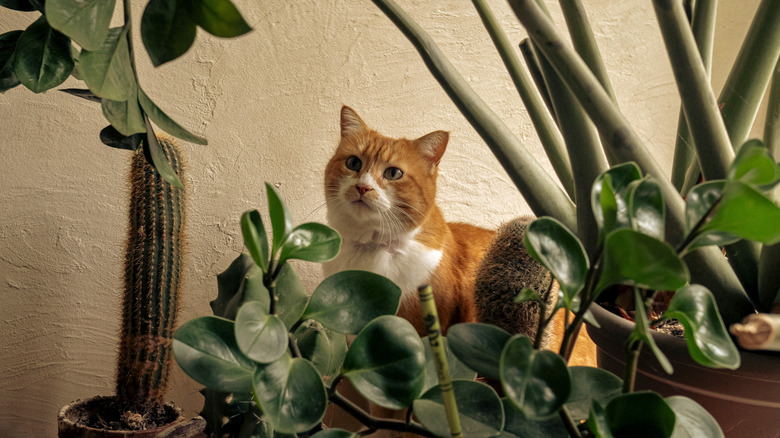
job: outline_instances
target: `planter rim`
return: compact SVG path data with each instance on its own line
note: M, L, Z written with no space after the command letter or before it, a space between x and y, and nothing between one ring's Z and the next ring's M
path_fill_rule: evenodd
M96 396L86 399L77 399L63 406L58 413L58 433L60 437L64 433L71 433L67 437L73 436L86 437L103 437L107 438L114 437L152 437L156 436L165 430L185 420L182 410L170 402L165 403L164 407L174 412L178 416L175 420L171 422L153 429L143 430L111 430L96 428L78 424L78 418L74 422L74 418L77 414L75 410L81 408L88 403L98 401L113 399L113 396Z

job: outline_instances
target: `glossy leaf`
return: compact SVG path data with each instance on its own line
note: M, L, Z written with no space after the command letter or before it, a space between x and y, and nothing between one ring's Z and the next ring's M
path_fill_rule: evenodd
M143 143L143 148L147 161L151 163L161 177L167 182L173 186L182 189L183 185L179 178L159 144L148 117L144 114L143 118L145 123L146 129L145 141Z
M21 11L32 11L36 8L27 0L0 0L0 6L14 10Z
M665 234L665 205L660 186L656 181L649 177L631 182L628 189L628 208L629 220L633 229L642 233L656 238L660 240L664 240Z
M241 218L241 226L244 243L246 247L256 264L266 273L268 269L269 248L266 231L259 212L255 209L244 213Z
M635 163L627 162L613 167L597 177L592 186L591 193L591 207L601 235L605 236L615 229L621 227L629 226L628 209L625 195L630 183L641 178L641 171Z
M341 237L337 231L325 225L318 223L304 223L294 228L291 232L281 248L280 261L291 259L296 259L321 263L329 261L336 257L339 251L341 244Z
M71 42L69 38L50 27L44 16L42 16L28 27L22 34L18 40L14 57L14 71L19 81L26 87L37 94L61 84L71 73L74 67L74 63L70 53Z
M520 411L529 419L540 419L558 412L568 398L571 390L570 376L566 364L560 356L550 351L542 350L534 350L530 340L525 335L515 335L505 346L501 359L501 384L505 394Z
M440 339L444 346L446 354L446 358L450 374L451 380L473 380L477 378L477 373L462 362L458 358L452 351L450 347L447 338L441 337ZM430 343L426 339L423 343L425 352L425 379L423 388L423 392L427 391L431 388L439 385L438 375Z
M359 438L360 436L359 434L350 432L342 429L333 428L331 429L324 429L318 432L311 436L311 438Z
M115 0L47 0L45 4L46 16L51 26L69 37L86 50L95 50L102 46L109 32L109 26L114 10Z
M117 131L126 136L130 136L134 134L146 133L147 128L144 120L144 116L138 103L137 97L131 97L125 101L116 101L103 99L101 104L103 113L106 118Z
M675 422L675 414L668 404L658 394L651 392L635 392L621 395L613 399L607 406L605 410L612 434L616 437L649 438L661 438L670 437L673 431Z
M623 382L619 377L605 370L597 368L581 366L569 367L572 384L572 390L565 404L570 414L575 421L587 419L594 401L598 401L601 405L605 405L615 396L621 393Z
M288 341L288 333L285 325L277 315L269 315L263 305L257 301L249 301L242 305L237 314L235 324L235 335L238 346L246 356L257 362L266 364L276 361L287 351Z
M20 83L14 70L14 55L17 42L23 31L16 30L0 34L0 94L19 85Z
M241 353L234 336L234 322L221 318L209 316L195 319L186 323L175 332L172 346L174 355L180 367L192 378L202 385L215 390L226 392L249 392L252 388L252 380L255 370L255 363Z
M184 54L192 45L196 37L197 27L191 16L185 0L150 0L145 9L141 21L141 34L144 45L154 66L159 66Z
M125 101L129 99L135 99L136 91L136 81L131 65L127 37L130 27L109 29L108 35L99 47L93 50L83 50L79 60L79 68L85 82L92 92L102 98L117 101Z
M253 389L256 401L262 410L265 417L271 421L275 431L286 433L299 433L308 431L321 422L327 406L327 396L326 389L314 365L306 359L298 358L291 359L289 355L283 355L280 359L270 364L258 368L253 381Z
M342 373L368 401L390 409L400 409L410 406L423 389L425 358L422 341L413 326L407 321L396 316L386 315L371 321L354 339L344 361Z
M768 185L776 182L780 175L780 170L775 162L770 155L768 150L764 144L759 140L753 139L743 144L739 149L734 160L730 166L726 177L730 181L738 180L745 183L760 185Z
M530 288L526 287L513 299L514 303L520 304L525 302L532 301L538 302L542 300L540 294Z
M483 437L498 437L503 429L504 425L504 416L502 403L500 398L492 388L482 383L468 380L453 380L452 387L455 394L462 432L462 436L478 438ZM433 386L418 399L414 401L413 408L414 414L423 426L437 436L444 437L451 436L440 386Z
M272 225L273 236L272 243L272 255L276 254L286 240L292 230L292 222L289 211L276 190L271 184L265 183L269 207L269 212Z
M628 343L638 342L642 342L649 348L664 370L669 374L673 374L673 367L663 352L657 345L654 340L647 315L647 311L638 290L634 288L634 297L636 309L635 314L635 323L632 331L629 337Z
M729 233L721 232L711 230L703 234L701 227L705 224L702 221L705 215L711 215L713 206L720 200L725 186L725 181L719 180L717 181L707 182L697 185L690 191L686 197L686 235L695 232L699 235L688 246L689 251L699 247L714 245L723 246L740 240L739 237Z
M700 405L694 401L684 396L673 396L665 399L666 402L675 414L676 420L672 436L674 438L696 438L700 437L715 438L724 438L724 434L714 417Z
M125 136L118 132L113 126L110 125L101 130L99 137L102 143L110 147L135 151L141 144L143 140L143 134L135 134L131 136Z
M260 278L262 281L262 272L249 255L242 253L232 262L226 270L217 275L218 297L209 303L214 315L233 320L234 319L238 309L244 301L244 290L246 277L252 271L260 273Z
M504 410L504 415L505 419L504 430L500 436L502 438L538 438L567 437L568 433L560 417L556 415L540 420L528 420L507 398L503 398L502 403Z
M780 242L780 208L766 196L750 185L740 182L731 182L723 189L723 197L719 205L715 210L710 219L702 228L702 232L712 231L729 233L750 240L756 241L769 245Z
M234 37L242 35L250 31L251 27L246 23L240 13L230 0L193 0L191 3L191 13L194 20L198 25L211 34L220 37Z
M605 241L603 260L603 271L596 290L600 291L609 285L618 284L625 284L655 290L675 290L686 284L689 279L689 274L686 266L674 250L667 243L633 230L624 228L614 231L608 235Z
M713 295L706 287L699 285L689 285L676 292L664 314L664 318L674 318L679 320L685 328L685 335L690 355L695 360L704 366L719 368L737 369L740 364L740 354L732 341L720 315Z
M495 380L500 380L500 360L505 344L512 338L510 334L497 326L479 323L462 323L451 326L447 332L448 344L455 356L470 368L485 377Z
M329 329L342 333L351 334L356 334L370 321L382 315L392 315L396 313L400 304L401 292L400 288L391 281L383 276L366 271L342 271L327 278L321 282L312 294L310 301L303 315L303 319L315 319Z
M321 375L327 378L335 376L338 372L343 362L348 348L345 335L329 331L317 323L312 323L298 328L295 333L295 339L303 357L311 361L318 370Z
M536 220L528 226L524 235L524 244L530 255L550 271L559 284L566 301L567 308L571 309L574 297L583 288L589 265L588 258L581 243L573 233L567 229L558 221L552 218L544 217Z
M285 264L281 269L276 280L276 294L278 298L277 307L277 312L282 320L289 329L300 319L307 305L308 299L308 294L299 276L291 264ZM270 296L266 293L266 297Z
M140 87L138 90L138 101L143 109L152 121L164 131L173 136L192 143L202 145L209 144L205 138L193 134L174 121L155 104Z

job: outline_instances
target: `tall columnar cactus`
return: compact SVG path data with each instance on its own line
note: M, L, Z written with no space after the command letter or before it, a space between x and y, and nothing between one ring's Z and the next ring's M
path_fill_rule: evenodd
M183 190L173 187L160 176L140 153L132 159L130 178L131 192L129 215L129 229L126 254L122 325L116 384L117 403L121 406L142 413L162 403L166 391L171 357L171 340L178 308L182 261L185 200ZM178 176L182 180L182 160L176 145L170 140L160 139L159 144Z

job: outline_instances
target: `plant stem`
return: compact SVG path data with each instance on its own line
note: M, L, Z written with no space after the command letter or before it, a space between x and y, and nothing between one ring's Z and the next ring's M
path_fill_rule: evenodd
M408 424L405 422L397 420L386 420L373 417L368 413L347 399L337 392L333 391L330 395L330 399L335 405L339 407L373 431L381 429L412 433L426 437L434 438L436 436L426 429L414 423Z
M635 382L638 365L638 361L643 342L638 340L631 343L627 346L627 356L625 372L623 382L623 393L633 392L635 387Z
M559 415L567 431L571 437L580 438L582 436L568 410L564 405L559 412Z
M556 115L550 97L549 92L543 78L540 68L539 61L532 47L530 40L526 38L519 43L519 47L525 61L526 66L535 85L548 111L556 124L558 124Z
M758 294L760 311L769 312L773 304L780 300L780 276L776 275L776 269L780 262L780 243L769 246L763 246L759 260L758 283ZM775 69L770 92L764 132L764 141L771 154L776 161L780 155L780 59ZM775 202L779 201L776 190L771 196Z

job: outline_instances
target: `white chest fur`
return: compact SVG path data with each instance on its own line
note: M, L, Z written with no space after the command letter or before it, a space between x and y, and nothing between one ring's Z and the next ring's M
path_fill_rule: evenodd
M442 251L429 248L413 239L416 230L399 239L388 242L379 242L371 240L363 242L352 240L345 236L340 253L336 259L324 265L324 272L326 276L345 270L367 270L385 276L395 283L401 288L404 298L417 293L417 288L429 282L430 277L442 258Z

